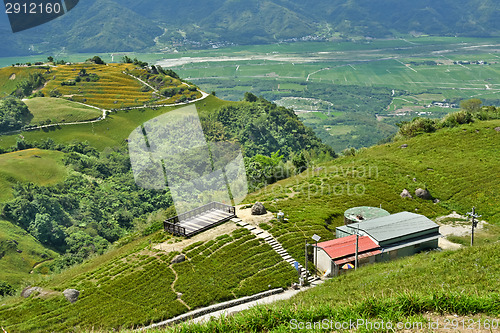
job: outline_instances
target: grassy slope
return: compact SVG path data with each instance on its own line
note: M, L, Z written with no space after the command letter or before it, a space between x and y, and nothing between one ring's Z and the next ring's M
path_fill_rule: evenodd
M67 170L62 164L63 153L56 151L47 151L35 149L21 151L0 155L0 203L12 199L12 186L18 182L31 182L41 185L50 185L63 181L67 174ZM4 257L0 259L0 280L4 280L14 285L18 286L27 280L31 280L29 273L35 264L50 258L54 258L58 254L47 249L25 231L7 221L0 220L0 252L4 251L6 247L10 247ZM12 240L16 241L20 244L11 248ZM15 252L20 249L22 253Z
M5 255L0 260L0 281L5 281L16 287L22 285L28 281L37 280L39 274L30 275L30 272L36 264L55 257L58 254L46 248L38 242L35 238L19 227L14 225L8 221L0 220L0 253L5 251ZM36 270L37 273L47 273L42 270ZM12 240L18 243L14 247ZM17 252L18 249L23 252Z
M57 143L69 143L75 141L87 141L93 146L101 150L108 147L120 146L124 144L126 139L134 129L142 124L146 121L176 108L177 107L163 107L156 110L149 109L145 109L126 111L119 111L108 115L105 120L92 124L85 124L62 126L60 128L23 132L23 136L29 141L40 141L50 137ZM195 103L200 112L208 112L223 105L236 102L228 102L220 100L214 96L210 96L205 99ZM0 136L0 147L10 147L15 145L18 135L8 135L4 136Z
M170 261L178 252L167 252L151 249L148 239L164 235L157 234L133 243L64 272L42 285L46 288L60 292L67 288L75 288L82 291L78 302L72 305L60 294L44 299L33 297L26 300L19 297L6 300L6 305L0 307L0 322L10 331L64 331L81 328L88 329L92 327L106 329L148 324L152 321L158 321L187 311L185 304L193 308L266 290L269 284L273 287L284 286L296 279L296 274L291 266L284 262L262 239L258 240L245 229L241 228L229 235L225 235L207 243L197 243L183 250L189 260L182 263L170 265ZM175 292L183 292L180 300Z
M30 149L26 150L20 151L0 155L0 202L4 202L12 198L11 187L18 182L32 182L42 186L55 184L64 180L67 175L67 170L62 163L62 158L64 153L56 151L49 151L37 149Z
M493 129L500 125L500 120L475 123L455 128L441 130L436 133L423 135L404 141L373 147L360 152L357 156L341 158L327 164L312 167L302 174L279 182L247 197L246 202L267 201L266 207L273 211L282 210L289 217L289 223L272 225L271 233L288 249L292 256L302 260L304 239L309 239L315 232L325 240L334 238L335 227L343 224L343 212L350 207L361 206L380 206L392 213L405 211L417 212L432 218L455 210L462 214L470 210L473 205L486 221L500 225L500 182L496 176L500 173L500 158L498 154L498 145L500 134ZM418 187L427 187L431 194L442 202L435 204L431 201L402 199L399 195L405 187L413 194ZM408 143L408 148L399 148L404 143Z
M39 97L25 100L25 103L34 117L31 121L31 123L37 123L50 119L52 123L67 122L75 122L95 119L101 116L102 112L96 109L80 104L62 99L51 98L47 97Z
M0 98L10 95L16 88L17 84L24 80L28 78L30 73L35 73L39 72L42 73L46 70L43 70L33 67L28 68L24 67L5 67L0 69Z
M227 332L231 331L258 332L290 332L290 321L294 319L305 322L316 322L325 319L341 322L363 318L373 322L390 321L394 323L410 321L423 322L431 318L433 313L465 315L466 324L471 315L484 314L497 319L500 314L500 262L498 258L500 242L486 246L463 249L456 251L425 253L387 263L365 266L354 272L329 280L322 285L304 292L288 300L275 303L269 306L257 307L235 316L201 325L183 325L183 329L170 329L157 331L194 332ZM445 324L441 321L440 329Z

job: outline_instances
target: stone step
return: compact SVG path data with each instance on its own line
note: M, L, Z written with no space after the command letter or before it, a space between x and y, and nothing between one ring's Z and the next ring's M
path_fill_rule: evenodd
M255 230L251 231L256 235L259 235L263 233L263 231L261 230Z
M243 227L250 231L256 229L256 227L251 225L246 225L248 226Z

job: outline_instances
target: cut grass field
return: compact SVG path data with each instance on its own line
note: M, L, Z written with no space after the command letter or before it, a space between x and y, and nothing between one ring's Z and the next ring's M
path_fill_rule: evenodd
M119 111L108 114L105 120L94 123L62 126L41 130L27 131L21 133L27 141L41 141L51 137L56 143L67 144L76 141L84 142L87 141L94 147L102 151L107 147L115 147L125 145L125 141L133 130L145 122L166 112L176 109L177 107L161 107L157 109L138 109L126 111ZM196 103L197 108L200 113L209 112L222 106L236 103L220 100L214 96L210 96ZM0 147L6 148L14 146L19 134L0 136Z
M183 250L188 259L181 263L171 264L171 260L180 252L168 252L152 249L148 240L162 235L157 234L134 242L121 249L111 251L102 257L98 257L80 266L75 267L41 284L43 289L55 291L47 297L33 296L27 299L12 296L0 309L0 320L6 329L12 332L25 331L41 332L52 331L128 328L145 325L168 318L195 308L230 299L263 291L269 288L285 287L296 279L296 273L264 240L258 239L245 229L241 228L229 234L222 235L210 241L195 243ZM59 293L67 288L75 288L81 291L78 302L72 305Z
M268 209L274 212L283 211L290 221L285 224L274 222L270 231L283 245L293 257L297 258L304 266L303 257L304 240L309 239L316 233L326 240L335 238L335 227L343 224L343 213L346 209L357 206L380 206L392 213L403 211L417 212L431 218L447 214L454 210L464 215L473 205L488 223L500 225L500 183L496 175L500 174L500 158L497 152L500 133L493 129L500 126L500 120L478 122L454 128L440 130L436 133L421 135L411 139L373 147L360 151L353 157L344 157L325 164L314 165L301 174L278 182L248 196L245 201L249 203L262 200ZM406 187L413 195L416 188L427 188L433 197L439 199L439 203L418 199L401 199L400 194ZM399 148L403 144L408 144L408 148Z
M22 183L32 182L42 186L53 185L63 181L68 174L68 169L63 165L62 160L64 153L57 151L52 151L36 149L29 149L5 154L0 154L0 202L4 202L13 198L12 191L12 186L19 182Z
M103 115L100 110L93 108L74 102L58 98L40 97L24 100L34 118L31 120L31 124L36 124L50 119L52 123L77 122L95 119Z

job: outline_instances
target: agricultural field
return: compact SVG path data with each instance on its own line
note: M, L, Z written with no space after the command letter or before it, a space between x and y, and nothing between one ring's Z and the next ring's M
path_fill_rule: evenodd
M38 130L25 131L21 133L26 141L42 141L50 137L57 143L67 144L77 141L83 142L87 141L90 145L100 150L105 148L125 145L125 141L133 130L145 122L177 107L167 107L149 108L133 110L123 110L109 113L104 120L94 123L71 125L67 125L42 129ZM209 112L222 106L236 103L221 100L213 96L210 96L195 103L200 114ZM0 148L8 148L16 145L16 141L19 137L19 133L12 135L4 135L0 136Z
M16 90L18 83L28 78L30 74L39 73L43 73L45 70L34 67L5 67L0 69L0 98L3 98L9 95Z
M34 124L50 121L52 123L77 122L95 119L102 116L102 111L95 108L92 108L85 105L63 99L46 97L35 97L24 101L33 117L29 123Z
M172 259L180 252L166 252L157 249L146 239L141 239L87 263L69 270L42 284L48 295L26 299L11 298L9 303L0 308L0 317L2 324L15 331L37 331L100 328L98 329L129 328L157 322L202 306L251 294L278 287L285 287L296 280L296 273L263 239L258 239L247 230L240 228L229 234L224 234L210 241L200 241L183 248L182 252L187 258L185 262L171 264ZM82 291L77 304L69 304L60 293L67 288L75 288ZM149 237L154 241L165 240L164 235L158 233ZM174 244L181 240L167 236L168 242Z
M322 43L315 42L252 46L238 46L210 51L189 52L170 55L156 62L163 66L168 67L206 91L215 91L219 97L231 100L242 100L244 92L248 91L299 111L312 110L330 114L324 125L334 125L328 133L324 132L321 126L315 126L304 113L299 113L306 125L311 126L320 137L338 152L349 146L357 148L374 145L397 131L396 123L410 120L417 116L439 118L458 108L461 99L480 98L487 105L500 105L500 69L498 47L499 39L488 39L433 37L424 37L404 39ZM360 103L354 99L344 100L346 91L363 99L373 98L372 103ZM347 125L360 125L357 130L346 133L340 127ZM432 105L432 102L454 103L454 107ZM372 129L370 137L366 135L366 125ZM299 103L291 103L290 98L301 98ZM373 92L367 91L366 88L374 88ZM332 112L342 112L341 116Z
M500 243L492 244L452 251L422 253L390 262L364 266L353 272L331 279L316 287L302 292L288 300L279 301L269 305L260 305L237 314L200 324L186 323L170 328L150 330L152 333L169 332L195 332L200 333L241 331L286 332L297 330L299 323L320 323L333 324L328 331L343 331L335 327L335 323L354 322L365 320L354 330L362 332L393 331L384 329L375 329L376 325L391 322L396 329L396 323L403 323L406 332L436 332L436 321L442 329L448 322L448 328L441 331L463 331L462 320L466 325L476 323L469 331L479 332L478 321L490 328L481 331L494 331L498 328L500 311L499 305L500 269L498 258ZM320 332L326 329L310 329L306 331Z

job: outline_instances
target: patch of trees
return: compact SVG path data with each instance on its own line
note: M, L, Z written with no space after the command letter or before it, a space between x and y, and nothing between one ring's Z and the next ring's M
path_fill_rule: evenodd
M54 149L66 152L64 163L76 172L67 178L64 182L54 186L39 186L31 183L14 185L14 199L6 203L2 212L3 216L27 231L42 243L65 254L53 263L55 269L81 262L90 255L103 253L107 247L133 228L135 219L142 218L153 211L171 206L172 202L168 192L141 189L136 184L131 170L128 154L125 149L109 149L100 153L87 144L57 145L50 139L40 143L18 142L18 148L29 148L35 146L45 149Z
M139 67L144 68L148 67L149 64L146 62L141 61L136 58L132 59L129 57L125 55L124 57L123 55L121 62L124 63L131 63Z
M17 84L16 89L14 92L14 95L20 98L24 97L28 97L33 94L33 90L40 88L45 82L46 81L42 73L30 73L27 79L23 80Z
M28 122L30 116L32 116L26 104L22 101L14 97L10 96L0 100L0 132L6 132L21 129L24 123Z

